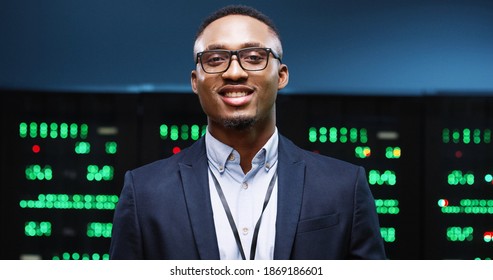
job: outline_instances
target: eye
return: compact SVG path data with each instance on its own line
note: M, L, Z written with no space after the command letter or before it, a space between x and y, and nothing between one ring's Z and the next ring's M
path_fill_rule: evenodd
M209 52L204 52L202 55L202 62L210 66L217 66L228 61L229 60L229 56L227 52L223 52L211 51Z
M251 50L246 50L241 53L241 58L242 62L248 63L251 64L259 64L264 62L267 57L267 53L265 50L261 49L253 49Z

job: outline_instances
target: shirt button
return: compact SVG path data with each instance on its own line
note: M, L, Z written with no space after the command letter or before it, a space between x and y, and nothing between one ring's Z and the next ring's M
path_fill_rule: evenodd
M265 166L267 169L270 169L270 164L268 163L266 163Z
M234 154L230 154L228 158L229 161L231 161L235 160L235 158Z
M242 187L244 190L248 189L248 183L244 182L243 184L242 182Z
M247 235L249 231L250 230L246 227L245 227L242 229L243 235Z

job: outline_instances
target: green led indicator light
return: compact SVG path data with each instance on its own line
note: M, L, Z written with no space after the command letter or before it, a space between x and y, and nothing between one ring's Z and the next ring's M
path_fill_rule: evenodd
M160 127L160 134L161 138L165 140L166 139L168 138L169 133L168 126L166 124L162 124Z
M458 129L454 129L444 128L442 131L442 142L446 144L451 143L458 144L462 143L463 144L482 144L480 143L491 144L491 129L484 129L484 130L476 128L474 129L468 128Z
M63 140L64 139L68 138L69 134L69 128L68 124L64 123L60 124L60 136Z
M23 122L19 124L19 136L22 138L26 138L28 134L28 125L25 123Z
M380 230L381 235L384 241L385 242L390 243L395 242L396 238L396 232L395 228L391 227L381 227Z
M371 156L371 151L370 147L364 146L359 146L355 148L355 156L358 158L367 158Z
M334 127L331 127L329 130L329 141L332 143L336 143L338 139L338 129Z
M43 123L40 124L39 129L39 134L41 138L47 138L48 136L48 124L43 122Z
M446 128L445 127L442 131L442 139L443 143L447 144L448 143L450 142L450 130Z
M462 171L458 170L452 170L447 177L447 181L449 185L453 186L460 185L473 185L475 181L475 179L474 175L470 172L463 173Z
M69 130L70 138L74 139L77 138L78 134L78 125L74 123L73 122L70 126Z
M453 143L457 144L458 143L460 142L460 132L456 129L454 129L452 133L452 137Z
M315 127L310 127L309 129L308 136L309 142L313 143L317 141L317 132Z
M81 139L86 139L88 135L88 125L86 124L82 124L80 127L80 135Z
M200 126L195 124L191 126L191 139L195 141L199 139L200 137Z
M39 166L41 165L34 164L36 165L30 165L26 167L25 171L26 179L31 181L38 180L52 180L53 176L53 173L51 167L52 166L46 165L43 167Z
M105 152L108 154L116 154L117 152L117 143L112 141L110 142L106 142L105 145Z
M75 145L75 153L78 154L89 154L90 152L90 147L91 147L90 143L86 142L76 142Z
M320 128L319 129L319 141L322 143L326 143L328 139L327 134L328 131L326 127L322 127Z
M39 137L44 139L49 138L53 139L60 138L65 139L69 137L73 139L79 137L83 139L87 138L88 132L88 125L83 123L80 127L80 136L79 134L79 125L74 123L70 124L64 123L60 123L60 124L53 122L49 124L45 122L38 123L36 122L32 122L28 124L22 121L19 125L19 134L21 138L27 138L28 136L31 138L35 138Z
M441 212L445 214L461 214L484 215L489 215L493 214L493 200L479 199L464 199L460 200L459 205L450 205L446 199L440 199L437 206L441 207Z
M349 134L350 134L349 139L350 137L350 142L353 143L357 143L358 139L358 130L355 128L351 128Z
M484 178L485 180L485 182L490 183L492 183L493 181L493 176L490 174L486 174Z
M398 200L394 199L375 199L375 203L377 214L386 214L395 215L399 213L400 212Z
M58 124L56 123L51 123L50 126L50 138L55 139L58 137Z
M188 140L189 136L189 126L187 125L182 125L181 127L181 131L180 136L181 134L181 140L185 141Z
M111 238L112 227L112 223L105 223L93 222L88 224L87 229L87 236L93 238L101 238L99 237L107 238Z
M490 129L486 129L484 132L484 141L486 144L490 144L491 142L491 131Z
M61 256L57 255L53 256L52 260L109 260L109 254L104 254L94 253L92 254L86 253L72 252L74 253L64 252Z
M365 128L361 128L363 129L360 129L360 142L364 144L368 142L368 138L367 131Z
M473 140L474 144L480 144L481 142L481 130L477 129L474 129L473 134Z
M100 168L96 165L88 165L87 169L87 173L86 177L88 181L109 181L113 179L114 173L114 168L111 166L105 165Z
M474 231L472 227L463 227L465 228L459 227L448 227L446 231L447 241L457 242L472 241L473 239L473 233Z
M33 122L31 122L29 126L29 134L31 138L35 138L39 135L37 134L38 132L38 127L37 123Z
M34 221L30 221L25 223L25 235L29 237L51 236L51 229L52 231L51 223L46 221L38 222Z
M87 210L114 210L118 201L118 195L84 195L76 194L72 195L64 194L39 194L37 200L21 200L19 203L20 207L24 209L64 209Z
M339 142L342 143L367 143L368 140L367 135L367 129L362 129L341 127L342 128L332 127L328 128L323 126L318 128L314 127L310 127L308 130L308 140L312 143L318 142L323 143L328 143L326 142L335 143Z
M171 128L170 136L171 140L176 141L179 139L179 129L177 125L172 125Z
M194 140L194 141L198 140L201 136L205 135L207 127L206 125L200 126L196 124L190 125L185 124L177 125L171 125L161 124L159 130L160 135L161 139L166 140L170 139L171 141L175 141L182 140L180 141Z
M340 130L340 142L342 143L346 143L348 140L348 135L347 137L348 131L348 129L344 127L343 126Z
M471 133L470 129L466 129L468 128L464 129L463 130L463 143L465 144L469 144L471 141Z
M391 159L399 159L401 156L401 148L399 147L387 147L386 150L386 154L385 152L386 158Z
M396 183L396 175L394 171L388 170L381 172L378 170L370 170L369 173L368 177L368 181L370 185L385 185L394 186Z
M487 206L489 207L493 207L493 200L477 199L463 199L460 201L460 205L463 206L478 206L483 207Z

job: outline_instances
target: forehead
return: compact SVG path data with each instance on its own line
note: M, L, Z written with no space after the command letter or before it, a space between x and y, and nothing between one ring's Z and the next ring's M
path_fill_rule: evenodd
M194 48L196 53L213 47L221 46L221 48L230 49L236 49L255 44L265 47L278 48L280 43L276 36L269 28L266 24L254 18L241 15L230 15L214 21L204 29L203 33L197 38Z

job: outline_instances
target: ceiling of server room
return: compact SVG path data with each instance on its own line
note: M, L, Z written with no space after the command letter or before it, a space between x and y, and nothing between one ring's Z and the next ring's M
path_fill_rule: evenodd
M283 93L371 94L420 95L441 92L454 92L493 93L493 2L485 0L462 1L456 0L445 1L345 0L270 1L246 0L241 2L255 7L272 17L280 29L285 53L284 60L290 71L290 83ZM59 0L41 1L18 0L0 2L0 88L13 89L137 92L191 92L189 82L190 71L195 67L192 54L192 47L196 29L204 17L216 9L233 1L96 0L76 1Z

